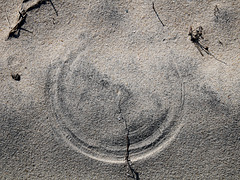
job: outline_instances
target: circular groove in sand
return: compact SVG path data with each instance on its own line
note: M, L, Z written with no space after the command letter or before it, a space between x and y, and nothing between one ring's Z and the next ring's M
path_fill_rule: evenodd
M183 124L182 120L184 100L184 85L180 79L174 82L170 82L166 79L161 80L163 84L170 84L171 88L178 88L172 99L166 92L159 92L158 102L161 105L156 105L153 98L144 97L131 91L121 84L117 84L111 81L108 77L101 75L92 65L81 59L74 60L69 60L54 68L50 69L49 80L51 85L49 88L49 93L53 110L56 117L55 128L57 132L68 145L77 151L91 158L101 161L113 163L124 163L126 151L126 130L124 124L121 119L119 121L119 116L127 120L130 132L129 136L130 140L130 157L131 161L137 161L148 157L162 150L169 145L179 132ZM143 104L147 102L150 106L146 108Z

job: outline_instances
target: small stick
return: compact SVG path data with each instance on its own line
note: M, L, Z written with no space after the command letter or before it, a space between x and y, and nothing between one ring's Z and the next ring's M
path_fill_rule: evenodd
M157 17L163 26L165 26L159 16L156 10L155 11L154 2L152 2L152 7Z
M201 53L201 49L196 43L195 45L196 47L202 56L204 56L202 52Z
M214 59L226 65L227 65L227 63L216 58L213 54L209 52L208 48L203 46L199 43L198 43L200 48L205 51L208 55L212 56Z
M226 65L227 65L227 63L218 59L210 52L209 53L208 47L204 47L203 45L198 42L196 42L196 45L198 46L196 46L200 52L202 56L203 56L203 55L199 48L200 48L204 51L209 55L211 56L216 60Z
M19 27L19 29L27 32L32 34L33 32L21 27L20 29Z
M58 12L55 7L53 3L52 4L52 0L49 0L49 1L53 8L57 16L58 16Z

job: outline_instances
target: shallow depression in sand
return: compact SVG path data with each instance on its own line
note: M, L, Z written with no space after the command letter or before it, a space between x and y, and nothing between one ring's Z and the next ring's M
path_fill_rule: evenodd
M52 107L56 120L53 124L57 132L68 145L77 151L89 157L102 161L113 163L123 163L125 158L127 143L126 138L127 132L124 120L128 125L130 145L129 150L131 161L141 160L162 150L172 141L179 131L182 125L183 98L184 94L183 89L183 84L180 79L170 80L168 76L164 76L159 80L162 87L154 95L150 93L135 92L121 84L113 82L108 76L104 75L97 71L92 64L88 63L84 57L74 59L70 59L61 64L53 66L50 69L48 78L49 92Z

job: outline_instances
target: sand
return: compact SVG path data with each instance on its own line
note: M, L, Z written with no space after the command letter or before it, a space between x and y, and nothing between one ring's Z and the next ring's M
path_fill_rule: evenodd
M0 120L0 179L152 179L240 179L239 163L240 77L240 53L239 44L240 2L235 0L225 1L176 1L134 1L129 0L117 1L104 0L98 1L67 1L59 0L45 1L31 0L25 1L15 0L11 1L1 0L0 5ZM192 26L192 39L188 34ZM203 32L196 32L201 26Z

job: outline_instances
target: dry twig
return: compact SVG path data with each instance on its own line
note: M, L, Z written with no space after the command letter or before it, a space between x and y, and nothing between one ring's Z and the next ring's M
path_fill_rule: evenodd
M161 23L164 27L165 26L159 16L154 6L154 2L152 2L152 7L158 19Z

